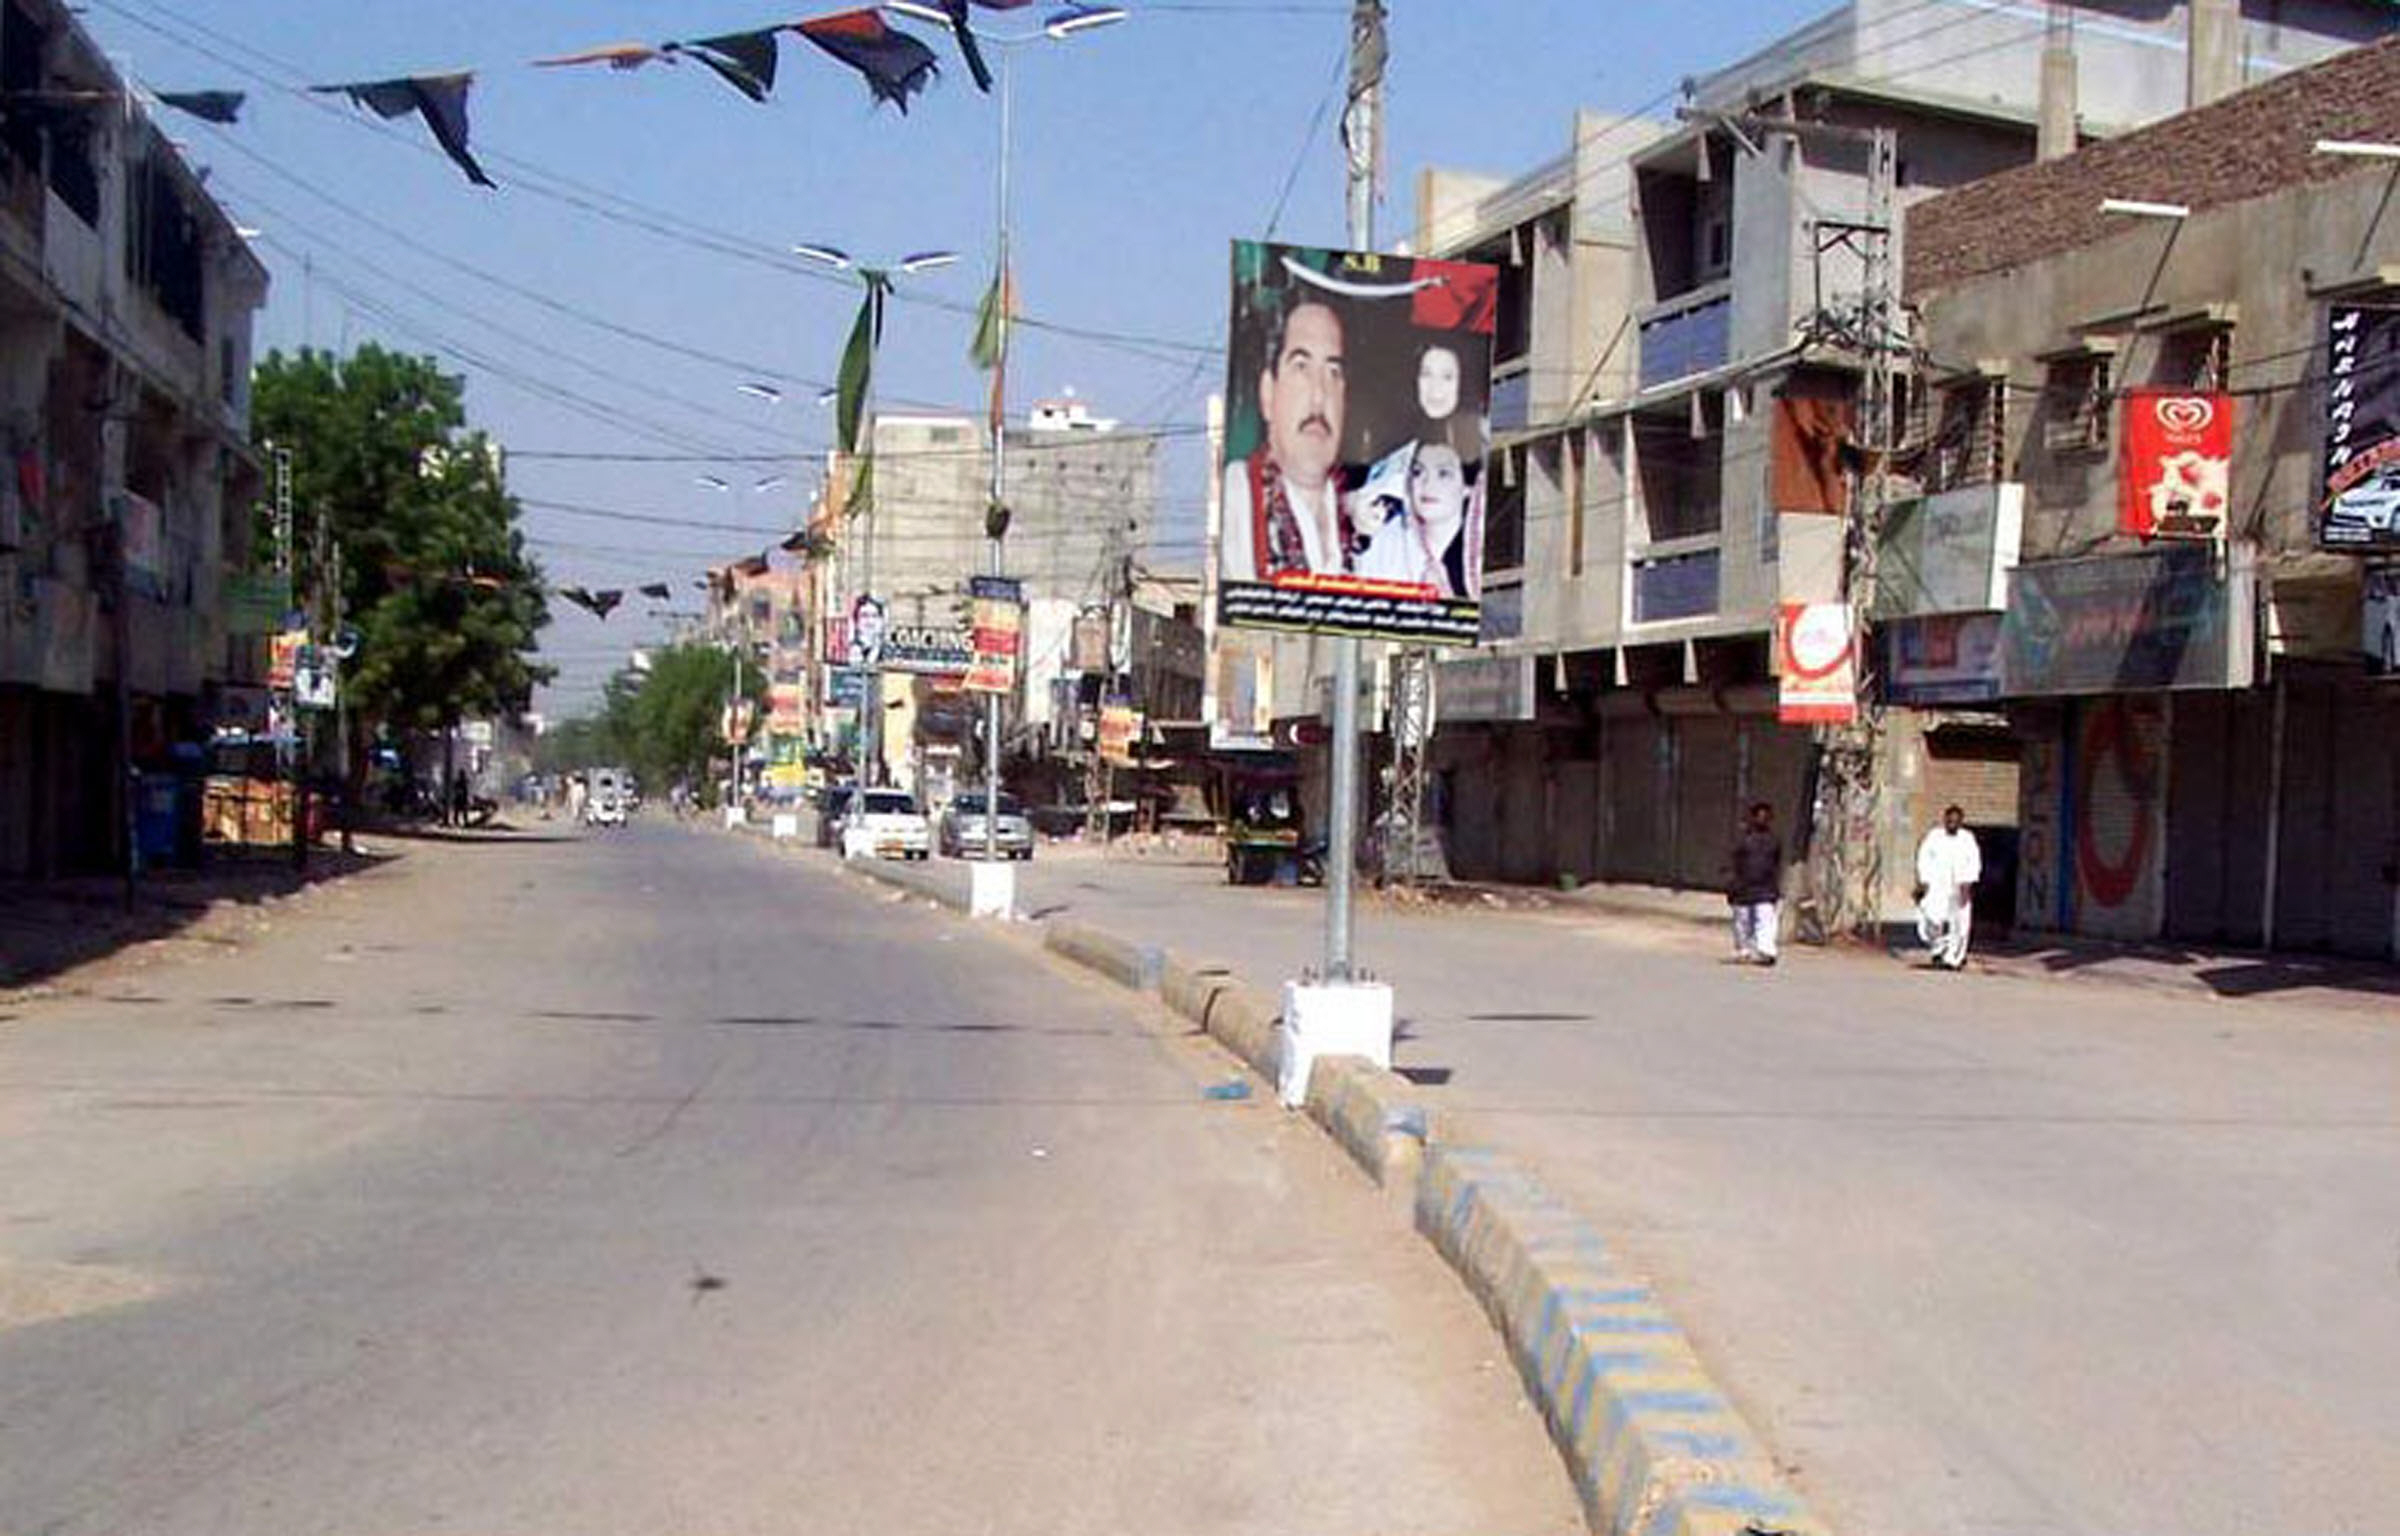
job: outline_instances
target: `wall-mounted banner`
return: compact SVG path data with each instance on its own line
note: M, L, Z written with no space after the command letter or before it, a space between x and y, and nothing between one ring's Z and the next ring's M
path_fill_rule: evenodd
M2002 615L1997 612L1928 615L1890 620L1877 626L1884 643L1884 699L1891 704L1925 706L1985 703L2002 697L2001 639Z
M1143 731L1143 714L1129 704L1114 702L1102 705L1099 715L1097 738L1098 753L1106 761L1117 766L1130 767L1135 764L1137 747Z
M894 625L887 626L881 649L881 666L884 671L953 678L968 672L973 660L973 646L969 629L953 625Z
M1780 605L1777 633L1778 719L1785 724L1843 724L1855 719L1857 706L1856 627L1851 607L1843 603L1788 603Z
M226 574L221 584L221 601L228 635L239 637L274 634L292 608L289 573L277 571Z
M1998 611L2006 601L2006 575L2020 556L2024 485L1998 482L1965 486L1927 496L1897 501L1886 511L1879 535L1874 616L1879 620L1922 615Z
M2010 697L2070 696L2183 688L2246 688L2252 678L2255 576L2245 548L2165 544L2138 553L2022 565L2012 574L2009 605L2003 622L2003 676Z
M972 619L971 638L972 658L963 686L969 691L1002 694L1014 692L1023 639L1024 617L1022 583L1010 578L976 577L971 579Z
M2234 403L2231 395L2134 388L2125 396L2120 465L2120 531L2142 537L2223 538L2229 506Z
M1222 625L1468 645L1478 640L1487 421L1498 272L1490 266L1244 242L1233 246L1231 339L1217 594Z
M2319 539L2324 546L2352 549L2400 549L2400 305L2334 304L2328 310L2322 493L2319 504Z

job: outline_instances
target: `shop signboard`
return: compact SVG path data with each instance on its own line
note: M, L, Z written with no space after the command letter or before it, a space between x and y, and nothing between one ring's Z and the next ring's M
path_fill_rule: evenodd
M1880 621L1923 615L1999 611L2006 599L2006 575L2019 558L2025 488L2018 483L1996 482L1962 487L1894 503L1885 515L1878 540L1874 617Z
M975 577L970 585L972 658L963 685L970 692L1012 694L1016 685L1018 662L1023 642L1024 614L1022 584L1010 578Z
M2325 547L2358 550L2400 550L2400 304L2337 303L2329 307L2319 510L2319 540Z
M1143 729L1143 714L1128 703L1111 702L1103 705L1099 714L1097 744L1099 754L1105 761L1121 767L1132 767L1136 760L1136 751Z
M2134 388L2124 397L2120 465L2119 530L2138 537L2222 539L2230 503L2234 399L2226 393Z
M1528 655L1489 655L1436 662L1433 668L1435 698L1443 721L1494 723L1530 722L1536 717L1534 658Z
M1787 603L1780 605L1777 633L1778 719L1787 724L1844 724L1855 718L1857 705L1856 626L1853 609L1846 603Z
M1885 700L1891 704L1918 707L1989 703L2002 697L2001 648L2002 615L1997 612L1936 614L1888 620L1877 627L1883 641Z
M234 636L257 636L274 634L293 607L289 573L278 571L228 573L220 591L227 634Z
M1228 399L1216 591L1220 626L1472 645L1479 637L1491 354L1498 292L1497 268L1449 261L1239 241L1233 247Z
M959 677L968 671L973 659L972 637L968 627L953 625L892 624L885 626L880 665L884 671L939 677Z
M2251 681L2255 624L2251 598L2254 587L2247 551L2208 544L2162 545L2135 553L2021 565L2011 576L2010 599L2002 627L2002 670L2006 693L2013 697L2067 696L2187 688L2245 687Z

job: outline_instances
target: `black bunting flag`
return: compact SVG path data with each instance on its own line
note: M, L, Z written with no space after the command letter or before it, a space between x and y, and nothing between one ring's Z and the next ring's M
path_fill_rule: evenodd
M420 116L446 155L476 184L487 188L496 186L469 152L467 98L474 76L464 72L450 75L405 77L382 81L311 87L316 93L345 95L358 105L388 120L414 112Z

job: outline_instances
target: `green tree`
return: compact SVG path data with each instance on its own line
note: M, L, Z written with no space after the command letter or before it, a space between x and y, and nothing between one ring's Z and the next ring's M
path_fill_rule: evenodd
M431 358L405 356L368 344L346 358L312 349L268 355L255 372L252 415L254 437L291 453L296 527L294 563L303 591L330 592L328 565L338 550L344 621L359 631L362 644L343 675L354 726L362 742L380 726L400 730L449 728L468 716L520 714L550 672L532 659L539 629L549 621L539 567L527 553L495 443L467 426L462 380L442 373Z
M602 711L613 732L630 746L631 764L647 782L663 784L681 776L703 790L713 782L712 762L724 757L724 708L734 692L734 661L730 653L711 645L685 644L656 652L646 673L621 675L609 684ZM752 705L753 731L767 693L763 669L753 664L742 667L742 694Z

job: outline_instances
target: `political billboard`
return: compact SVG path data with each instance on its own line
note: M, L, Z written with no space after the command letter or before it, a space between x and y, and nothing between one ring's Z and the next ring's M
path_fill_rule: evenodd
M1233 246L1229 371L1217 585L1218 621L1224 626L1349 635L1419 643L1473 645L1479 634L1491 354L1498 289L1496 268L1475 264L1238 241Z

